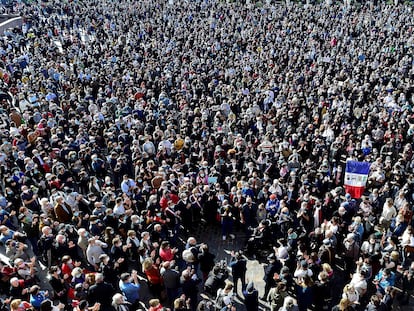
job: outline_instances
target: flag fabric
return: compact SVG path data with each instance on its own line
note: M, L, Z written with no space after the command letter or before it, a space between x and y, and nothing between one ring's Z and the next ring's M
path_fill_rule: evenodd
M350 194L352 198L356 198L357 199L361 197L364 191L367 182L368 176L370 169L370 162L361 162L350 160L346 161L346 167L344 180L344 184L346 192Z

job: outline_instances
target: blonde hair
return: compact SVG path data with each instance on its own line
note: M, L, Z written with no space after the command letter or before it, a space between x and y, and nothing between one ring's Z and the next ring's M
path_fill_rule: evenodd
M174 300L174 309L177 309L185 307L185 300L182 298L178 298Z
M339 303L339 307L338 305L340 311L344 311L352 305L352 302L347 298L342 298Z
M331 266L329 266L331 265L327 263L323 263L322 266L322 270L328 273L328 274L333 271Z
M20 303L21 305L22 300L20 299L15 299L11 301L10 306L10 310L13 311L18 310L19 308Z
M143 261L142 266L142 268L144 272L152 267L153 263L152 259L151 258L147 258Z

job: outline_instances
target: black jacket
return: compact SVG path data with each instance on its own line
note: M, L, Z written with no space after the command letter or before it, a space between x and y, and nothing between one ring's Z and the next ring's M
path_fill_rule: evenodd
M104 282L100 283L97 283L90 287L88 294L88 301L89 305L92 305L98 302L101 304L100 310L103 311L113 311L112 302L112 297L115 293L113 286L108 283Z

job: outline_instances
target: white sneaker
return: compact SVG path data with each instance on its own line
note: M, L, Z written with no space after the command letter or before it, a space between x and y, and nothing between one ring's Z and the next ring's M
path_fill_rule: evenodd
M235 239L235 235L233 234L231 234L229 235L231 239Z
M224 234L222 237L223 242L225 239L226 241L226 236Z

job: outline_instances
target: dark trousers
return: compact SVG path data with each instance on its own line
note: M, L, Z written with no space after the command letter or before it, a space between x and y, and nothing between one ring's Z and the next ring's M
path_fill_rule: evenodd
M242 276L238 275L233 275L234 292L235 293L237 294L238 281L241 280L242 286L242 293L246 288L246 286L245 275Z

